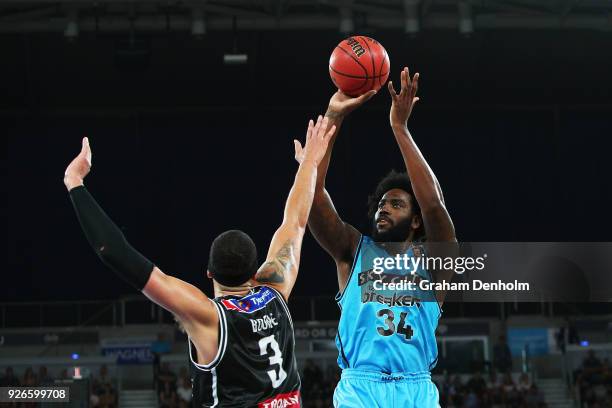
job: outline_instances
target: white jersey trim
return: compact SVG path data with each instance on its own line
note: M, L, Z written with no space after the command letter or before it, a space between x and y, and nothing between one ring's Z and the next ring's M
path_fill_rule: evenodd
M353 261L350 272L347 278L346 283L343 289L338 291L335 297L336 301L339 305L351 281L352 276L354 271L356 267L356 263L360 253L364 239L363 233L360 237L356 251L353 258Z
M219 335L220 337L218 350L214 359L208 364L198 364L193 357L192 350L195 346L189 337L188 339L189 358L196 368L206 372L213 371L213 382L216 388L216 376L214 368L220 363L225 353L227 346L227 322L224 310L214 301L210 300L214 304L218 314L220 323L219 328ZM213 393L217 393L215 389Z
M216 371L216 367L211 370L212 378L212 392L213 404L211 408L217 407L219 402L218 399L218 395L217 386L218 380Z

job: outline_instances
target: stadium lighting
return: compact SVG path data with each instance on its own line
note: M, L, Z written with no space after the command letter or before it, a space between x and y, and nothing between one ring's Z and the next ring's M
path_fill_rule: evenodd
M245 64L248 62L248 55L246 54L224 54L223 59L224 63L228 65L232 65Z
M192 22L191 31L192 35L196 37L196 38L200 38L206 34L206 24L204 18L204 14L202 10L198 9L194 9L192 13Z
M463 0L458 1L459 20L458 24L459 32L463 35L468 36L473 33L474 29L472 10L471 4L467 1Z
M415 35L419 32L420 28L418 9L419 0L404 0L404 9L405 13L404 28L406 34Z
M340 33L345 34L351 34L354 30L354 23L352 13L350 8L346 7L342 7L340 10L340 20L339 29Z
M231 53L225 53L223 57L224 64L229 65L240 65L248 63L248 56L246 53L242 53L238 52L237 37L237 19L234 15L232 22L233 46Z
M66 27L64 31L64 36L69 40L75 40L79 35L79 28L77 20L77 15L76 11L71 11L68 17L68 21Z

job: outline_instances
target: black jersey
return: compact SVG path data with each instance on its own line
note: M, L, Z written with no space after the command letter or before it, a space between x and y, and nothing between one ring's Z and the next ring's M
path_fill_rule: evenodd
M196 348L189 339L190 364L193 387L193 406L198 408L203 407L231 407L286 408L301 407L300 380L294 351L295 343L292 320L286 302L280 293L268 286L257 286L246 297L228 296L216 298L213 301L219 315L219 344L217 356L208 364L198 364Z

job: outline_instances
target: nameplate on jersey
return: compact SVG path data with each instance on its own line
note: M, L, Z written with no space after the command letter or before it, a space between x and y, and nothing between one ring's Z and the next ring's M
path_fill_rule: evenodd
M236 311L242 313L252 313L262 309L271 301L274 299L275 295L274 291L266 287L264 287L257 292L239 299L223 299L221 302L226 309Z

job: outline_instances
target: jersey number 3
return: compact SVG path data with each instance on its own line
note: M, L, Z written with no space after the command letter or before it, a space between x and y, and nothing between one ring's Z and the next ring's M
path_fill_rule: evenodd
M396 327L394 323L394 314L392 310L388 309L382 309L377 312L378 317L388 316L385 320L386 327L377 327L378 333L383 336L390 336L396 332ZM406 340L410 340L413 334L413 331L410 325L406 324L406 320L407 312L401 312L400 317L399 325L397 328L397 333L404 336Z
M287 373L283 370L282 365L283 361L281 352L278 344L273 335L271 335L259 340L260 355L268 355L269 357L269 366L278 365L278 373L273 369L266 372L271 379L273 388L278 388L287 377ZM268 350L268 344L271 348L274 354L269 355Z

